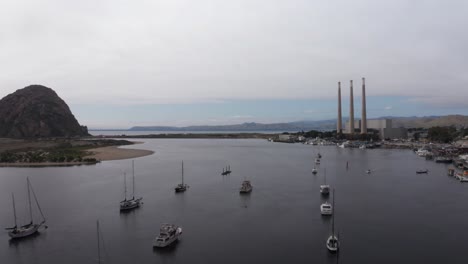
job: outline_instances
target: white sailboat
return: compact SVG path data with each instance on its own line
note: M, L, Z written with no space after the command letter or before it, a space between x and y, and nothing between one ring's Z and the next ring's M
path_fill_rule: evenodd
M138 208L141 204L142 197L136 198L135 197L135 178L134 165L134 161L132 161L132 171L133 175L132 179L133 179L132 193L132 197L131 199L127 199L127 188L126 179L126 175L124 172L124 191L125 195L124 200L120 202L120 211L124 211L129 210L136 208Z
M330 252L337 252L339 247L339 242L338 237L339 236L335 235L334 225L334 221L336 212L336 210L335 208L335 212L332 216L332 233L329 237L326 242L326 246ZM333 189L333 207L335 207L335 192Z
M16 208L15 204L14 195L12 194L13 209L15 226L10 228L6 228L6 230L9 230L8 235L13 239L26 237L35 234L42 225L44 225L46 229L45 223L46 221L41 209L34 191L28 177L27 179L28 201L29 205L29 209L30 223L19 227L17 225L17 221ZM31 197L31 191L33 195L37 206L40 213L42 217L42 221L39 223L34 223L33 218L32 212Z
M184 184L184 165L182 160L182 172L181 179L182 177L181 183L176 186L175 188L175 192L185 192L187 190L188 186L187 184Z
M322 185L320 185L320 193L323 195L329 195L330 186L326 184L326 168L324 171L324 184Z

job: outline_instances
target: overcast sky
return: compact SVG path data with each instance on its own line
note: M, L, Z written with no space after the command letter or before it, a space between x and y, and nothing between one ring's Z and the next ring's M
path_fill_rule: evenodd
M368 116L407 115L468 114L468 1L464 0L394 0L390 1L364 0L303 1L249 0L222 1L218 0L174 0L122 1L84 0L76 1L54 0L29 1L17 0L1 0L0 8L0 98L30 84L42 84L55 90L69 105L80 123L96 128L125 127L136 125L232 124L246 121L271 122L335 118L337 82L342 81L344 103L348 99L350 79L355 81L356 116L358 117L361 76L367 79Z

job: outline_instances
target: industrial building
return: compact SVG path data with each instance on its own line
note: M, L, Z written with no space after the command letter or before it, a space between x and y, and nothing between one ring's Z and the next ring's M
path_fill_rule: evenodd
M347 129L343 129L342 125L341 88L341 82L338 82L338 108L337 131L338 134L342 134L341 133L353 135L358 131L362 134L367 134L369 129L375 130L379 133L379 138L384 139L407 138L407 130L404 128L392 128L392 119L367 119L366 101L365 82L365 78L362 78L362 95L361 120L355 120L354 113L353 80L350 81L350 105L349 120L346 122L345 127Z

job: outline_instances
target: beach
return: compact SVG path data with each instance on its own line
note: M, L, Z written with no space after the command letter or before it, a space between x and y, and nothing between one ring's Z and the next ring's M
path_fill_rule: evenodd
M87 151L94 153L84 158L94 158L99 161L117 160L134 158L146 156L150 155L154 153L154 151L138 149L134 149L120 148L117 146L106 146L108 147L103 147L91 149Z

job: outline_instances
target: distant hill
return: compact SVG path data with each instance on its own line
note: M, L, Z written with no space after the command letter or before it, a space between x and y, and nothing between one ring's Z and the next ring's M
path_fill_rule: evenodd
M328 130L335 129L336 125L336 120L324 120L320 121L301 121L285 123L273 123L269 124L257 123L254 122L230 125L223 125L211 126L207 125L179 127L165 126L136 126L129 129L131 131L172 131L170 132L178 131L182 132L187 131L234 131L276 131L274 132L283 131L295 132L297 131L324 130Z
M321 131L326 130L336 130L336 119L329 119L331 120L312 121L308 120L285 123L274 123L270 124L254 123L246 123L231 125L205 126L190 126L182 127L160 126L136 126L129 129L131 131L177 131L181 132L188 131L268 131L304 131L317 130ZM389 116L371 119L380 119L387 118L393 120L393 127L418 128L427 128L435 126L449 126L453 125L459 127L468 127L468 116L458 115L451 115L447 116L412 117L393 117ZM347 118L343 118L343 124L346 124Z
M243 123L241 124L229 125L207 126L209 125L203 126L204 125L196 126L177 127L165 126L136 126L129 129L129 130L134 131L178 131L182 132L187 131L300 131L302 128L298 125L290 123L276 123L272 124L250 123Z
M0 137L20 138L57 137L65 137L84 136L88 135L87 128L80 125L70 110L68 106L52 89L39 85L31 85L6 96L0 100Z
M449 126L464 127L468 127L468 116L458 115L449 115L445 116L439 116L417 117L393 117L393 127L417 128L428 128L436 126Z

